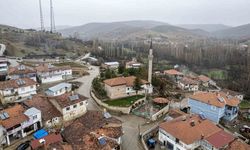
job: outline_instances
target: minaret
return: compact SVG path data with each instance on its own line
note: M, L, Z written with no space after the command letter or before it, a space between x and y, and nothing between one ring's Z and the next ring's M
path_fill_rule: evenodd
M152 74L153 60L153 53L152 42L152 38L151 40L149 52L148 59L149 63L148 61L149 65L148 63L148 81L151 85L152 81Z

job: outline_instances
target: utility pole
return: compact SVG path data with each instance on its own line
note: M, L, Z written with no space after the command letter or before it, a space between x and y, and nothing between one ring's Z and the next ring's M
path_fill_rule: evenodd
M54 13L52 0L50 0L50 18L51 28L50 32L52 33L56 31L55 24Z
M40 21L41 27L41 31L44 31L45 30L44 25L43 16L42 5L41 0L39 0L40 16Z

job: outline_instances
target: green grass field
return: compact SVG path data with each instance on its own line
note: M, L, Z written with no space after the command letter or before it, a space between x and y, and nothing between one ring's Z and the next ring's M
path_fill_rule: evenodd
M104 102L110 106L126 107L129 107L130 106L135 102L140 99L144 97L143 95L138 95L134 96L128 97L118 99L110 100Z
M250 101L243 100L240 104L240 106L239 104L240 109L250 109Z

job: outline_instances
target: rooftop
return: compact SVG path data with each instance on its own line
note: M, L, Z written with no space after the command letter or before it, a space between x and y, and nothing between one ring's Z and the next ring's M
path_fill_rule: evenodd
M242 95L240 94L242 93L238 92L232 90L226 89L222 89L223 92L233 96Z
M59 105L62 109L63 108L73 105L82 101L84 101L88 99L88 98L79 94L75 94L71 92L67 92L69 93L66 93L62 95L54 97L49 97L50 101L56 101Z
M51 92L55 92L65 88L71 88L72 85L68 83L62 83L58 84L54 86L49 88L48 90L53 91Z
M7 129L15 126L16 125L20 124L26 121L28 121L29 118L24 114L25 110L21 105L15 105L15 106L5 109L4 110L0 112L0 114L4 113L4 112L8 114L9 115L5 118L7 119L0 119L0 125L1 125Z
M10 67L8 71L9 76L10 75L23 74L36 73L36 70L30 67L28 67L23 65L19 65L15 67Z
M203 82L209 82L211 79L208 77L204 75L200 75L199 77L198 75L198 79Z
M72 68L70 66L56 67L54 65L46 63L42 63L44 64L40 64L38 67L34 68L39 72L47 72L61 70L66 70Z
M250 150L250 145L247 144L243 142L238 139L237 139L232 142L230 144L226 149L227 150Z
M60 117L62 116L60 112L52 105L46 96L42 95L36 95L32 97L32 99L25 101L24 102L25 105L29 107L34 107L40 110L42 114L42 119L48 121L46 120L51 120L53 118Z
M182 73L174 69L169 69L171 70L166 70L165 69L164 74L173 75L184 75Z
M240 102L238 98L230 96L223 92L198 92L196 93L190 97L191 99L195 100L211 105L218 107L224 107L225 105L234 106L238 106L238 105Z
M66 127L62 133L62 135L66 141L68 143L72 145L73 149L77 149L81 148L85 150L97 150L95 149L101 150L112 149L116 144L114 141L107 139L106 144L102 145L98 142L98 138L105 135L106 136L112 138L117 138L122 136L122 122L119 120L113 117L107 118L105 118L102 112L94 111L88 111L85 115L75 120L73 123Z
M45 145L41 142L43 141L46 145L46 146L50 146L50 145L55 143L62 142L62 138L60 134L59 134L51 133L53 134L48 134L50 135L43 137L45 138L33 140L31 141L31 145L32 149L38 149L43 147Z
M103 64L108 65L119 65L119 62L106 62Z
M223 148L228 145L228 144L234 140L234 137L230 134L222 130L206 138L205 140L216 148L218 149Z
M135 76L130 76L128 77L118 77L110 79L104 80L104 83L110 86L117 86L121 85L132 86L134 85L134 82L136 78ZM145 80L143 80L141 79L142 84L147 84L149 83Z
M26 87L27 86L36 85L37 83L33 80L29 78L23 78L21 79L10 80L6 81L0 82L0 90L2 90L14 88Z
M184 84L194 85L198 85L199 84L198 81L194 80L190 78L185 77L181 79L180 82Z
M160 128L163 129L163 130L186 144L191 144L203 138L206 138L219 131L221 131L221 129L215 125L215 124L210 121L206 119L203 119L197 115L191 115L193 116L188 115L184 115L169 121L165 122L160 124Z

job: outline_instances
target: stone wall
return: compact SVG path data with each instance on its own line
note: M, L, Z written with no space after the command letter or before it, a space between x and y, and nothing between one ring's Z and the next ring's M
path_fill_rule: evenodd
M107 109L108 110L116 112L117 112L121 113L120 112L125 114L129 114L132 108L132 106L128 107L123 107L109 106L108 104L104 103L96 97L92 91L90 93L91 97L95 100L97 104ZM145 98L141 98L143 99L139 99L138 101L133 104L134 105L140 102L145 101Z
M169 107L170 105L169 104L162 109L156 113L151 116L151 120L153 121L157 121L156 120L161 117L169 111Z

